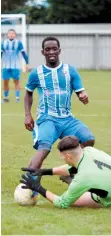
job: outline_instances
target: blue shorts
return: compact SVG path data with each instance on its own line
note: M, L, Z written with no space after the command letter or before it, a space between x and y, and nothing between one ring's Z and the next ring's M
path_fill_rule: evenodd
M63 138L65 136L77 136L81 144L89 140L95 140L95 138L91 131L90 131L88 127L79 120L74 117L70 116L66 118L58 118L48 115L41 115L39 119L35 122L35 125L32 133L33 135L33 146L35 149L42 150L51 150L52 145L59 137L60 139Z
M12 78L16 80L19 80L20 78L20 69L8 69L4 68L3 70L2 68L2 79L5 80L10 80L8 79Z

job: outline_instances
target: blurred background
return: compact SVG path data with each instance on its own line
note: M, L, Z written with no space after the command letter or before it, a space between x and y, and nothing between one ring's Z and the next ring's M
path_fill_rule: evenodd
M51 35L56 37L60 40L62 51L61 56L61 60L67 63L74 64L77 68L86 69L94 69L98 70L103 69L111 69L111 0L68 0L28 0L5 0L1 2L2 23L1 30L2 39L6 38L7 31L11 28L15 28L18 38L22 38L22 40L26 48L29 58L31 68L35 67L40 64L44 62L44 59L40 52L41 48L41 43L44 37ZM22 14L25 14L25 19L24 17Z

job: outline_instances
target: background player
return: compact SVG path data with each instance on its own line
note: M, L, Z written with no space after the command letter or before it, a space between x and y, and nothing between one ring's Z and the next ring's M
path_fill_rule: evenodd
M82 146L93 146L95 138L92 133L84 123L72 116L70 108L71 108L71 96L73 91L76 93L80 101L84 104L88 104L88 96L84 88L79 74L75 68L70 65L60 62L59 57L61 51L60 47L60 43L58 39L54 37L48 37L43 40L42 45L42 53L46 60L46 64L42 65L35 69L30 73L28 81L26 87L26 92L24 100L25 114L25 126L29 131L33 131L34 148L38 151L30 162L29 167L36 169L40 168L43 161L49 153L51 149L52 145L58 138L62 138L68 135L73 135L77 136ZM38 118L36 121L34 127L34 121L31 114L31 108L33 101L33 91L37 88L40 98L39 97Z
M49 201L53 203L56 207L63 208L67 208L72 205L75 206L83 206L95 208L96 207L106 206L111 206L111 181L109 181L111 178L111 156L102 151L96 149L92 147L86 147L82 149L77 138L70 136L65 137L59 142L58 147L60 154L64 160L68 165L65 165L51 169L44 169L38 170L35 174L32 169L23 168L22 170L28 171L38 176L37 180L33 180L32 176L28 175L27 178L24 174L21 183L25 184L24 188L29 188L40 193L43 196ZM62 196L58 196L47 190L42 187L40 183L40 175L68 175L76 172L76 173L68 189Z
M26 63L26 71L28 71L29 70L28 57L23 46L22 42L16 38L16 33L14 29L10 29L8 32L8 39L4 40L1 45L1 53L3 64L2 76L3 80L4 94L4 102L8 102L9 100L9 82L10 78L13 78L14 83L15 87L16 102L19 102L20 100L20 55L20 51Z

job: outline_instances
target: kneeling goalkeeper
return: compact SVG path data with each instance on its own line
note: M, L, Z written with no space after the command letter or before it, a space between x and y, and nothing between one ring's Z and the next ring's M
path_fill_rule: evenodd
M82 149L77 138L70 136L65 137L59 142L58 147L61 156L64 160L66 164L61 166L50 169L41 169L35 170L28 168L22 168L23 171L27 171L28 175L22 175L22 180L19 181L24 184L23 188L28 188L38 192L49 201L57 207L62 208L67 208L70 206L79 206L95 208L102 207L106 207L111 206L111 156L110 156L104 152L99 150L92 147L86 147ZM66 176L72 175L73 173L74 177L66 192L64 192L62 196L58 196L47 190L40 183L42 175L62 175ZM34 180L34 178L36 175L38 179Z

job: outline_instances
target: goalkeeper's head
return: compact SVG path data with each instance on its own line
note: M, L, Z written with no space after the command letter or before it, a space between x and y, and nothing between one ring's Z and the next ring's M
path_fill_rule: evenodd
M59 142L57 147L60 152L60 153L62 157L66 163L72 166L77 167L77 165L79 161L83 155L83 151L79 143L79 141L77 137L73 136L67 136L65 137Z

